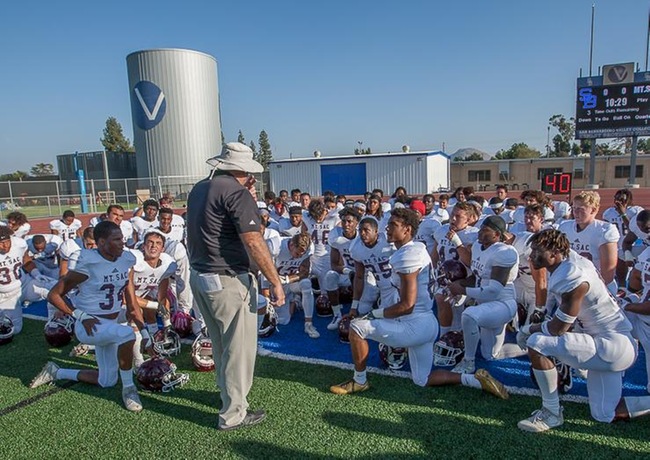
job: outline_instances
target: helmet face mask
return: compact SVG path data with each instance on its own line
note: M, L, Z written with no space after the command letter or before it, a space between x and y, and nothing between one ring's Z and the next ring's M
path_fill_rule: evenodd
M203 334L199 334L193 343L191 355L193 364L198 371L203 372L208 372L214 370L215 366L213 356L211 339Z
M404 367L407 361L408 357L408 349L403 347L392 347L380 342L379 347L380 357L383 363L391 370L398 370Z
M44 331L45 339L50 346L59 348L71 343L74 332L75 319L69 315L51 319L45 324Z
M464 339L461 331L450 331L438 339L434 344L433 352L434 356L434 365L439 366L453 366L460 362L464 355Z
M165 328L160 330L154 334L153 341L153 347L155 352L160 356L167 357L178 355L181 350L181 344L179 335L173 330L169 328Z
M169 392L183 385L189 381L189 374L176 373L176 366L170 361L165 358L159 357L155 357L145 361L138 369L136 373L136 377L142 389L155 392Z
M258 331L258 337L262 338L266 338L271 336L276 331L277 327L278 316L274 308L269 303L266 307L267 312L264 316L264 318L260 328Z
M13 323L9 317L3 314L0 314L0 345L7 344L13 340L14 332L14 327Z

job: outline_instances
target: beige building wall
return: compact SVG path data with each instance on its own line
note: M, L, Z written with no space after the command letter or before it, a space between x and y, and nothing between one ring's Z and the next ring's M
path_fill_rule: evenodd
M598 184L602 188L624 188L629 181L630 155L596 157L595 181L589 180L590 157L548 158L508 160L472 161L451 161L451 189L461 186L474 186L476 190L493 190L497 184L506 184L511 189L522 189L526 188L537 189L541 188L541 178L544 172L573 172L573 188L583 188L592 183ZM650 187L650 155L640 155L636 159L637 171L636 184L642 187Z

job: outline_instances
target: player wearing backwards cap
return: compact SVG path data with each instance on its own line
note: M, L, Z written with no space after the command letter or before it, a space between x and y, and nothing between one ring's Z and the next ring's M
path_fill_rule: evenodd
M335 227L330 234L328 239L328 243L330 247L330 259L331 269L326 274L324 287L327 292L333 310L334 316L330 324L327 326L328 330L336 330L342 317L339 290L340 287L349 287L351 284L351 275L354 271L354 261L350 254L350 247L352 243L357 236L357 228L361 215L355 208L348 207L343 209L338 212L341 223L340 227Z
M616 295L618 288L615 278L617 259L617 246L620 235L615 225L596 219L600 203L600 197L598 193L593 191L583 191L574 198L573 207L574 219L563 222L557 229L566 234L572 249L582 256L592 261L596 269L600 273L611 294Z
M514 318L517 308L513 282L517 275L518 267L518 255L516 249L502 242L506 236L506 224L500 216L488 216L483 222L478 234L478 239L473 245L471 251L471 264L472 276L464 280L455 281L448 287L451 295L466 295L476 300L477 305L467 307L463 312L461 321L465 346L465 354L463 360L455 366L452 372L461 373L475 373L475 356L480 340L482 356L488 360L498 359L504 343L506 324Z
M558 230L546 229L533 236L531 240L531 263L537 268L545 268L549 271L548 290L559 305L553 317L542 323L522 327L516 339L527 347L534 374L542 396L542 408L517 424L521 430L532 432L543 432L563 424L563 411L560 405L558 390L558 379L556 367L550 356L572 367L588 370L587 387L591 415L596 421L607 422L632 418L650 413L650 397L621 397L623 372L635 362L637 354L636 342L631 334L632 326L613 297L609 295L606 287L593 264L570 249L570 240ZM572 329L576 321L581 327Z
M468 267L471 261L471 247L478 237L478 229L469 225L470 221L475 215L475 211L472 205L466 202L458 202L452 211L450 223L441 226L434 235L435 242L430 255L435 268L447 260L459 260ZM440 336L444 335L451 330L454 319L459 320L460 311L455 315L444 291L436 291L435 298L437 309L437 316L440 323Z

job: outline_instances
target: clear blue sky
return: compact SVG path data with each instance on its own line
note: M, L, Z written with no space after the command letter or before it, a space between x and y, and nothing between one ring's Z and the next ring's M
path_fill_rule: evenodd
M129 138L133 139L125 56L131 52L150 48L189 48L207 53L217 58L223 129L226 140L235 140L239 129L255 143L262 128L268 132L275 158L310 156L315 149L326 155L351 154L359 141L376 152L397 151L406 143L414 150L440 149L444 141L448 153L470 146L492 153L521 141L541 150L545 149L548 120L553 114L575 115L575 82L581 67L588 74L591 0L522 1L351 1L154 1L84 1L41 2L27 1L3 4L0 34L0 155L2 159L1 173L28 169L37 162L55 163L56 154L101 149L100 139L107 116L116 116ZM596 1L594 73L599 65L635 61L644 67L649 3L641 0Z

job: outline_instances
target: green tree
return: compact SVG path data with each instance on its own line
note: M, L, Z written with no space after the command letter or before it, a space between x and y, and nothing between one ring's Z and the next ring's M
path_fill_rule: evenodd
M514 143L509 149L505 150L500 150L492 159L508 159L531 158L537 158L541 156L541 152L538 150L530 147L524 143Z
M549 156L558 157L568 157L572 150L572 143L575 133L575 119L572 117L567 120L565 116L560 114L555 114L549 120L549 125L557 129L558 133L552 138L553 148Z
M643 138L638 140L637 147L637 153L650 153L650 139L648 138Z
M251 140L250 144L249 142L249 147L253 152L253 158L254 160L259 162L259 153L255 144L254 141Z
M273 156L270 143L268 138L268 134L263 129L259 135L259 141L258 139L259 147L259 151L258 162L262 164L265 170L268 169L268 163L273 160Z
M38 163L31 168L30 172L31 176L38 177L46 176L50 176L54 175L54 165L47 163Z
M473 153L464 157L456 157L452 160L456 162L465 161L482 161L484 160L482 154L477 152Z
M26 172L18 170L18 171L12 173L0 175L0 180L3 181L21 181L28 178L29 174Z
M113 152L134 152L134 148L131 144L129 139L124 136L122 127L115 117L110 116L106 121L106 125L103 131L103 136L100 140L105 150Z
M241 130L240 131L239 129L238 134L237 142L244 144L246 143L245 140L245 138Z

